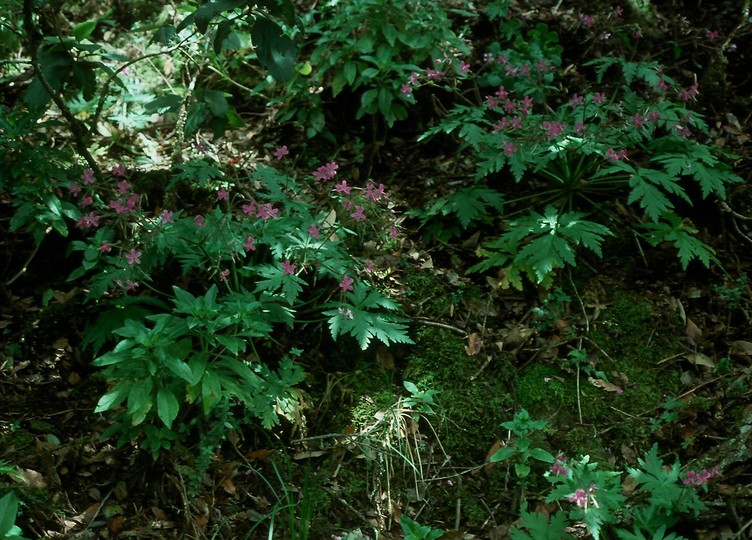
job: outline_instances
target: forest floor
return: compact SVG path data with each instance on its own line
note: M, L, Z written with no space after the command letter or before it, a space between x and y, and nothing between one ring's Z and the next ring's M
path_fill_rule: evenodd
M32 253L32 239L7 230L13 207L5 195L1 200L4 304L0 308L0 459L18 466L24 480L15 484L22 502L19 524L29 538L260 538L268 536L272 510L286 538L307 528L309 538L334 538L360 529L363 538L400 538L399 515L405 512L421 523L450 532L445 538L505 538L517 518L522 492L535 510L546 512L545 485L531 484L521 491L506 464L486 461L508 435L500 425L521 408L548 422L547 445L624 470L656 442L666 460L721 470L703 498L711 510L681 525L686 538L748 538L752 529L752 298L752 191L750 187L752 90L749 67L752 50L748 34L726 66L716 95L702 94L711 60L697 55L682 66L702 80L699 102L717 142L738 156L736 172L747 181L731 189L726 202L708 201L688 214L724 265L707 269L693 263L685 272L670 249L645 249L628 232L607 242L603 259L583 257L576 267L561 272L553 289L502 289L494 276L465 275L483 238L470 235L451 245L425 242L417 220L404 219L401 243L389 256L390 280L411 321L412 345L355 351L344 343L308 350L302 360L308 371L305 421L267 433L234 433L198 471L153 458L132 445L117 448L101 436L109 426L107 417L93 412L106 384L91 365L92 353L80 346L89 313L81 291L65 282L70 262L64 239L49 237ZM416 146L412 128L398 124L377 144L372 141L369 177L391 179L392 200L398 209L420 208L439 195L456 172L451 140L431 146ZM687 30L703 36L711 28L727 32L733 2L703 3L667 6L685 12ZM269 122L246 149L237 142L234 153L288 144L291 151L320 144ZM543 20L557 31L568 55L586 54L570 26L548 11L520 9L520 16ZM417 413L411 409L402 380L436 392L437 408ZM337 158L343 168L364 149L346 142ZM585 365L571 362L571 351L586 349L590 356ZM336 129L341 140L355 140L344 126ZM565 61L575 67L580 59L571 55ZM335 106L327 113L336 127ZM306 337L314 348L318 333Z

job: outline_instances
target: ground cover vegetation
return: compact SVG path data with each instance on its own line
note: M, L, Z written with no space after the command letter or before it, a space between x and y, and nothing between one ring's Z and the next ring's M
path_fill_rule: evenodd
M351 0L318 2L222 0L160 4L131 0L99 4L2 0L0 14L0 182L3 255L0 368L0 538L405 538L620 539L743 538L749 534L752 325L749 111L750 2L572 2Z

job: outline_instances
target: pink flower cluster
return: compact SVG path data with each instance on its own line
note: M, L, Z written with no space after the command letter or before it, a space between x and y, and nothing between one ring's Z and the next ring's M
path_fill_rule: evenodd
M597 490L597 486L591 484L587 490L581 489L576 490L575 493L567 497L567 501L575 503L578 507L587 509L588 505L591 504L597 508L599 507L596 499L595 498L595 494Z
M718 467L715 467L710 470L704 469L700 472L693 470L687 472L683 481L684 485L697 486L701 486L707 483L709 479L715 476L719 473Z

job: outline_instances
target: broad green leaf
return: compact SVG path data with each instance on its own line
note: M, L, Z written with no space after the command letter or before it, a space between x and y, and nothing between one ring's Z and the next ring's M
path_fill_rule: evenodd
M130 393L131 384L123 382L119 382L115 387L100 398L94 411L96 413L104 412L112 409L121 404Z
M75 39L79 42L90 36L94 29L96 28L97 22L96 20L89 20L78 23L74 26L73 32Z
M11 491L1 498L0 499L0 538L4 538L8 537L11 530L14 526L18 507L18 501L14 493Z
M178 400L172 391L165 387L160 387L157 393L157 410L159 418L162 420L167 428L171 428L173 422L177 416L179 411L179 404Z
M496 451L489 459L490 463L496 462L503 461L517 454L518 452L516 448L512 446L505 446Z
M288 81L294 75L294 64L296 53L296 47L290 38L285 35L279 25L264 17L258 16L255 21L252 30L252 40L256 48L256 52L260 63L265 66L276 80L284 82Z

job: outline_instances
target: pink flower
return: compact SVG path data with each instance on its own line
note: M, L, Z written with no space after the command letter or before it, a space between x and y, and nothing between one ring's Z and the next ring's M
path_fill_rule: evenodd
M605 94L601 92L598 92L593 95L592 99L593 103L603 103L605 100Z
M86 195L88 196L85 196L81 199L80 204L81 208L85 208L89 206L93 203L93 199L92 196Z
M256 247L255 246L255 241L254 237L249 235L243 244L243 246L246 252L253 251L255 251Z
M718 31L712 31L708 30L705 35L707 39L711 42L715 41L720 35Z
M199 214L195 216L194 221L195 226L199 228L203 227L205 225L205 221L204 217L200 214Z
M390 238L395 239L399 238L399 232L396 226L390 226L389 229L388 233Z
M251 216L255 213L257 209L256 205L254 201L252 201L248 203L243 205L242 208L243 213L249 216Z
M509 157L511 157L516 153L517 149L516 145L514 143L510 142L506 142L504 146L504 154Z
M535 66L537 71L540 72L548 71L549 67L548 65L548 61L544 59L542 59L537 62Z
M577 121L574 126L574 130L576 134L582 134L585 130L585 125L582 121Z
M173 211L168 210L164 209L161 215L161 220L162 224L169 223L174 223L173 218Z
M402 84L400 88L400 92L406 97L411 97L412 93L412 89L410 85L408 84Z
M386 196L385 192L385 188L383 184L379 184L379 186L377 189L371 182L367 182L366 186L366 190L365 197L369 200L376 202L383 196Z
M321 238L320 237L320 232L315 223L311 224L307 231L310 237L317 239Z
M715 476L719 473L718 467L714 467L714 468L710 470L704 469L700 472L693 470L688 471L683 481L684 485L697 486L701 486L707 483L709 479Z
M488 108L492 110L497 108L499 103L497 99L493 96L489 95L485 97L485 102Z
M121 198L116 199L118 200L111 200L109 203L110 208L114 209L118 215L119 214L125 212L127 209L125 205L123 203L123 199Z
M296 268L296 264L292 263L288 260L287 260L283 262L282 261L281 265L283 269L283 275L294 275L295 273Z
M140 196L136 194L131 194L125 201L126 206L126 210L132 213L135 213L135 208L137 204L138 204L140 200Z
M611 162L614 163L618 161L627 159L627 154L626 149L621 149L618 153L613 150L613 148L609 148L606 152L606 159Z
M549 139L553 139L560 135L566 127L566 125L562 123L558 122L551 122L545 121L540 125L547 130L547 136Z
M353 278L351 278L347 276L343 276L342 280L339 285L339 286L342 290L344 292L352 291L353 289L352 285L354 281Z
M124 165L121 163L113 166L111 171L113 176L124 177L125 175L125 170Z
M84 182L84 185L94 184L96 180L92 169L86 169L80 177Z
M223 200L225 201L229 201L229 193L223 188L221 188L217 190L216 195L216 200L219 201Z
M459 69L460 74L465 74L470 73L471 68L470 64L463 62L465 61L460 60Z
M417 72L412 72L407 83L413 86L417 85L419 81L419 76Z
M126 253L126 257L129 265L137 264L138 266L141 262L139 257L143 254L139 251L136 251L133 247L127 255Z
M680 89L679 94L679 99L684 102L688 101L695 98L699 93L698 84L696 83L687 89Z
M226 281L230 274L230 270L228 269L226 269L220 273L220 280L222 281Z
M574 494L567 497L568 501L576 503L578 507L584 507L587 502L587 498L583 489L577 489Z
M83 230L91 227L95 228L99 226L99 221L100 217L93 212L91 212L86 215L81 217L77 222L77 227Z
M333 178L336 174L336 170L338 169L338 164L335 162L331 162L326 164L319 167L313 174L317 181L325 180L329 180Z
M595 25L595 20L593 16L591 15L582 15L581 18L582 23L586 28L590 28Z
M104 242L100 245L99 249L100 253L110 252L112 248L112 247L108 242Z
M436 69L431 68L427 68L429 69L426 69L426 78L429 80L433 80L437 82L440 82L445 74L445 73Z
M275 150L274 154L273 154L277 160L281 160L284 156L286 156L289 154L289 150L287 146L283 145Z
M351 213L351 217L355 219L356 222L365 221L366 217L364 213L364 207L360 205L359 204L356 208L355 212Z
M347 185L347 181L346 180L342 180L342 182L335 187L337 193L351 194L350 193L351 191L351 187Z
M526 95L520 102L519 107L523 114L527 114L528 110L531 108L534 103L532 97L528 95Z
M77 197L81 191L81 188L78 182L74 182L70 187L69 189L71 194L75 197Z
M636 128L640 128L644 126L647 122L646 118L642 115L638 113L637 113L631 117L630 118Z
M617 18L620 17L623 13L623 8L619 5L617 5L614 10L612 14L615 17L613 18Z
M550 472L555 476L567 476L568 472L566 468L562 462L558 460L550 467Z
M121 180L117 185L119 194L127 194L130 190L131 186L129 182L125 180Z
M500 100L506 100L509 94L508 91L505 90L504 86L500 86L495 93L495 96Z
M583 97L578 95L576 92L571 98L570 97L569 104L573 107L580 106L583 102Z
M273 207L274 206L270 203L259 205L257 213L257 217L265 221L269 219L278 217L279 210Z

